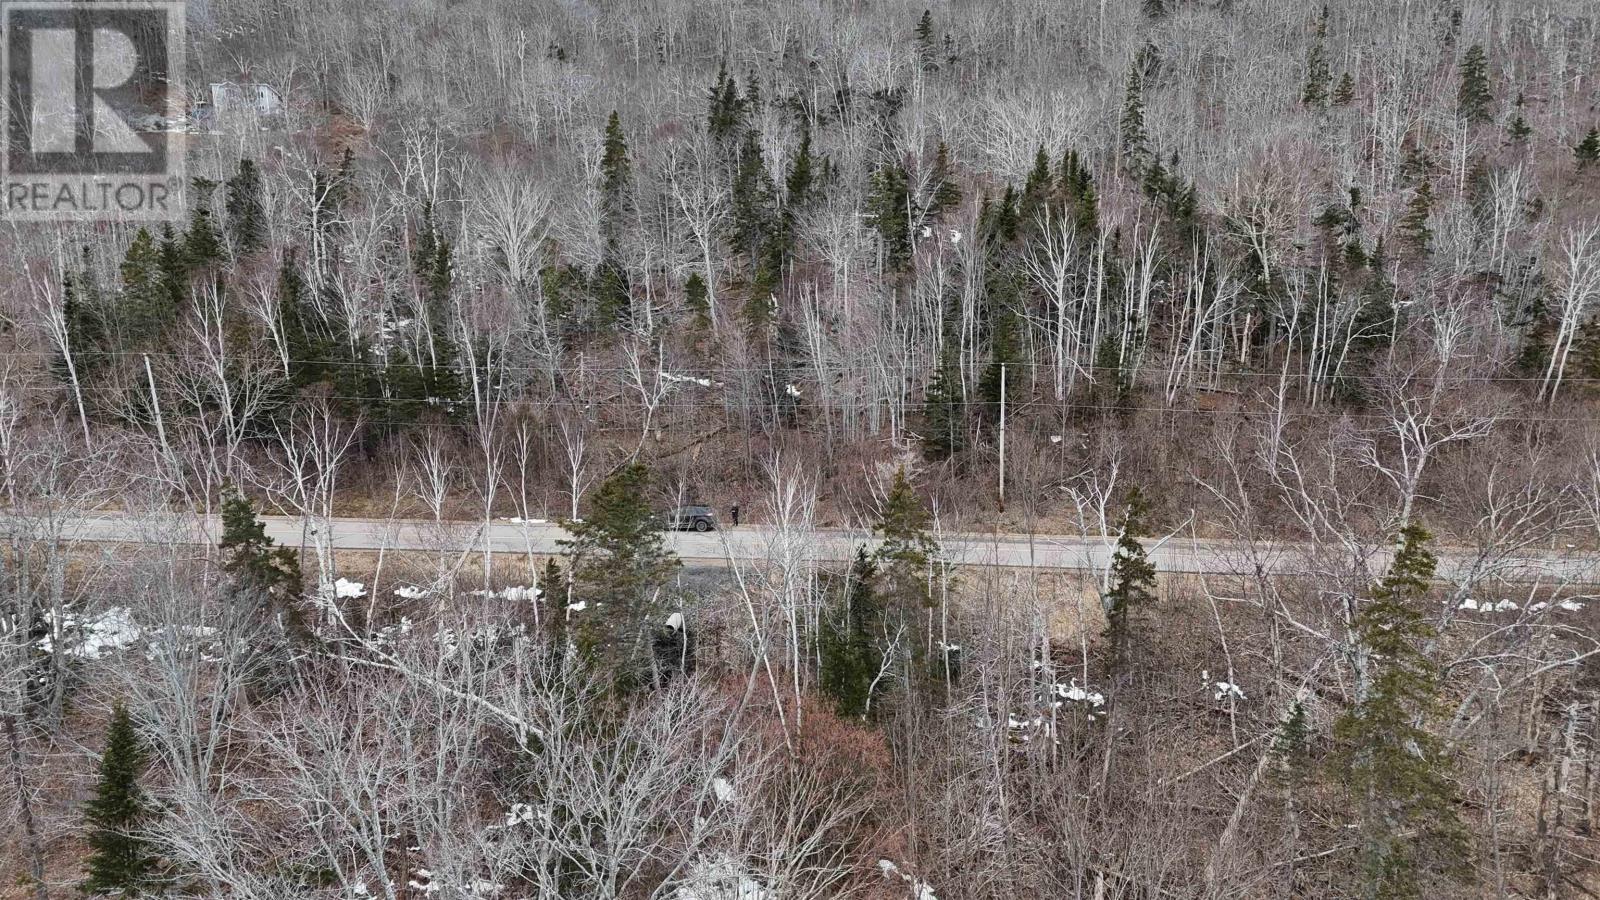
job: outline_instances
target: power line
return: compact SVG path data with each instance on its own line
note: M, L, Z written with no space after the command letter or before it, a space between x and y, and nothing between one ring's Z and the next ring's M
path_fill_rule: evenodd
M896 363L879 365L835 364L819 366L804 361L776 366L734 366L676 371L659 370L661 374L689 378L696 373L702 377L719 374L769 374L775 369L788 368L803 376L815 372L874 375L889 372L926 372L937 368L937 364ZM1252 378L1286 381L1314 380L1328 382L1356 379L1360 376L1344 376L1338 379L1302 372L1277 372L1235 370L1216 373L1217 379ZM291 364L314 365L339 368L388 369L410 365L428 367L424 364L376 360L290 358ZM1066 369L1086 374L1098 372L1127 373L1125 369L1115 366L1080 365L1062 366L1046 361L1006 362L1008 367L1051 370ZM1449 383L1547 383L1553 379L1536 376L1492 375L1452 375ZM168 351L87 351L80 355L125 358L150 357L160 359L193 360L195 356ZM491 366L491 371L545 374L553 368L566 373L578 372L578 367L563 364L552 366ZM594 374L635 374L632 367L583 365L581 371ZM53 358L60 355L52 351L0 350L0 357ZM1600 383L1600 377L1562 376L1562 384ZM1135 374L1168 374L1171 369L1146 366ZM459 366L465 372L471 366Z

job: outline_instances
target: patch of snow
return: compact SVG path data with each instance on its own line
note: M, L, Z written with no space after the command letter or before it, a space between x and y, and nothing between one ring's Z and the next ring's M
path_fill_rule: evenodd
M1494 605L1494 611L1516 611L1521 607L1515 602L1508 599L1503 599Z
M1586 604L1570 600L1565 600L1558 603L1558 608L1564 611L1571 612L1577 612L1583 610Z
M1063 435L1050 435L1050 442L1053 444L1058 444L1062 443L1063 439Z
M672 900L772 900L773 893L753 875L745 873L728 857L694 863L676 887Z
M958 230L952 229L949 236L950 242L953 244L958 244L962 238L962 233Z
M1479 604L1475 599L1470 597L1465 599L1459 604L1458 609L1462 610L1475 611L1479 609Z
M365 597L367 593L364 583L350 581L343 577L339 577L334 584L335 596L340 599L359 599Z
M938 900L937 896L931 887L925 882L914 878L909 874L904 872L892 861L885 859L880 859L877 864L881 874L886 878L898 877L909 885L914 900Z
M531 805L520 803L513 803L506 816L505 827L512 827L519 824L533 824L536 820L535 810Z
M1220 701L1226 698L1241 700L1247 699L1245 694L1239 686L1227 681L1219 681L1215 683L1215 694L1214 699Z
M1078 686L1075 679L1071 679L1069 685L1055 684L1054 689L1055 696L1061 699L1077 702L1085 702L1095 708L1103 707L1105 699L1102 693L1092 692Z
M64 652L71 657L96 660L107 654L127 647L138 642L144 632L134 619L128 607L113 607L96 616L82 619L72 614L65 614L61 617L60 628L68 638ZM51 627L52 634L46 635L37 642L39 649L47 653L54 653L53 635L57 628Z
M709 388L717 385L710 378L701 378L692 376L682 375L661 371L658 376L663 380L675 383L691 383L703 387Z
M587 601L581 600L566 606L566 610L568 613L577 612L581 612L587 609Z
M713 779L712 786L713 790L716 795L719 802L726 803L732 800L737 795L733 784L723 777L719 776Z
M428 591L416 586L406 585L399 588L395 589L393 593L400 598L408 600L417 600L427 596Z
M785 385L785 391L788 396L796 398L800 398L802 396L799 388L791 383Z
M931 237L933 233L932 228L926 225L921 228L921 237L925 239Z

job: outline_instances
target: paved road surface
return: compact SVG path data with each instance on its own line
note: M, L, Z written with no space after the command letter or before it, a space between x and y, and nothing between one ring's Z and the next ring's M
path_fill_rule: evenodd
M1112 542L1099 537L967 533L948 535L942 546L958 564L1066 570L1098 570L1108 564ZM1302 575L1315 570L1308 562L1309 546L1296 544L1258 544L1254 551L1235 542L1174 538L1154 547L1150 555L1159 571L1244 576L1260 569L1271 574ZM484 547L483 523L453 522L441 527L429 522L341 518L332 521L333 547L354 550L466 550ZM211 542L221 530L215 518L203 528L196 518L156 521L117 514L70 520L65 531L71 539L101 543ZM767 526L745 526L704 533L669 533L667 545L685 561L711 563L768 558L781 535ZM1559 550L1525 553L1493 563L1504 575L1527 579L1600 582L1600 554ZM497 552L555 554L566 533L554 524L500 520L488 526L488 544ZM847 561L870 536L863 533L837 529L818 530L808 556L819 560ZM267 534L283 545L300 546L305 536L299 519L264 517ZM1440 550L1440 575L1446 577L1467 566L1482 565L1464 550Z

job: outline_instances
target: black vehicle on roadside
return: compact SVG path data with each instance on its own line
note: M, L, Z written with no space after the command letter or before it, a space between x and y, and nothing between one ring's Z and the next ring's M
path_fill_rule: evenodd
M687 505L670 509L666 515L667 527L673 530L692 530L698 532L706 532L717 528L717 518L713 508L705 505Z

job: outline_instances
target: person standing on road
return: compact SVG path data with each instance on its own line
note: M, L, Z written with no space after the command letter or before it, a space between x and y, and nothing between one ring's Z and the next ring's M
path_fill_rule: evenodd
M739 504L736 503L731 505L730 512L732 526L738 526L739 522L740 508Z

